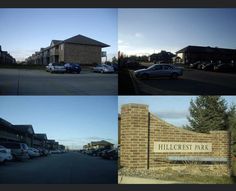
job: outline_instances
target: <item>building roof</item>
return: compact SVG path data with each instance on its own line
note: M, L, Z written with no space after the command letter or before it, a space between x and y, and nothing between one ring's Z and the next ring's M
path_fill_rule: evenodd
M94 146L99 145L101 146L106 145L104 146L109 145L115 145L107 141L103 140L101 141L97 141L91 142L91 145Z
M176 52L177 53L193 52L203 52L210 53L214 53L218 52L216 53L232 54L236 54L236 49L232 49L222 48L214 47L206 46L208 47L198 46L188 46Z
M63 42L70 43L85 45L89 45L103 47L108 47L110 46L106 44L93 39L87 37L82 35L76 35L76 36L69 38L63 41Z
M52 40L51 43L52 46L54 46L61 43L63 41L61 40Z
M33 135L34 133L33 126L31 125L13 125L14 128L19 131L23 133L27 133Z
M13 125L9 122L1 118L0 119L0 124L1 126L11 128L12 126Z

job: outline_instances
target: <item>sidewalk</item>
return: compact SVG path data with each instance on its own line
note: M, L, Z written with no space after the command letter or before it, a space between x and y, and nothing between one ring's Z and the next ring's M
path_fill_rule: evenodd
M181 184L181 182L171 181L160 180L156 179L142 178L136 177L122 176L118 176L118 184Z

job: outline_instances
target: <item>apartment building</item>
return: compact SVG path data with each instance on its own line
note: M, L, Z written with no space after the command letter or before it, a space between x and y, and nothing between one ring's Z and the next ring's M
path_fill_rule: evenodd
M0 64L15 64L16 62L15 58L12 57L7 51L3 51L0 45Z
M35 133L32 125L14 125L7 121L7 120L0 118L0 144L1 146L1 142L22 142L27 144L28 146L37 148L41 147L42 148L46 148L52 150L58 149L59 147L59 143L54 140L49 140L47 139L47 135L42 133ZM63 144L62 146L61 144L60 148L64 148Z
M188 46L176 52L177 57L175 58L175 62L179 63L188 64L193 63L197 61L218 62L227 63L236 63L236 49L231 49L214 47L206 46L208 47L196 46Z
M47 64L56 62L57 63L79 63L82 65L91 65L97 63L101 63L102 56L102 48L109 47L109 45L87 37L82 35L76 35L76 36L69 38L65 40L52 40L49 47L39 49L41 50L37 52L36 52L31 56L26 59L27 64L40 64L47 65Z

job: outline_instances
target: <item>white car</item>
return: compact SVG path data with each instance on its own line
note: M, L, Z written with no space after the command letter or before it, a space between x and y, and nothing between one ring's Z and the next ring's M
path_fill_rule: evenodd
M28 154L30 158L39 157L40 155L40 154L39 150L31 147L29 147L28 150Z
M0 163L5 163L3 162L12 160L13 156L12 158L11 150L4 147L0 145Z
M64 64L56 63L48 63L50 64L46 66L46 71L48 72L55 73L57 72L60 73L58 72L62 73L66 72L66 67L65 69Z
M97 64L93 69L94 72L107 73L114 73L114 68L111 66L104 64Z

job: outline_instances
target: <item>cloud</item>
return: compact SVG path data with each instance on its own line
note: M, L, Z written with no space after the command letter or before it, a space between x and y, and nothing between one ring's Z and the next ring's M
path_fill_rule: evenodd
M118 40L118 44L121 44L125 41L122 40Z
M133 35L137 38L143 37L143 34L141 33L137 33L139 32L135 33L135 35Z

